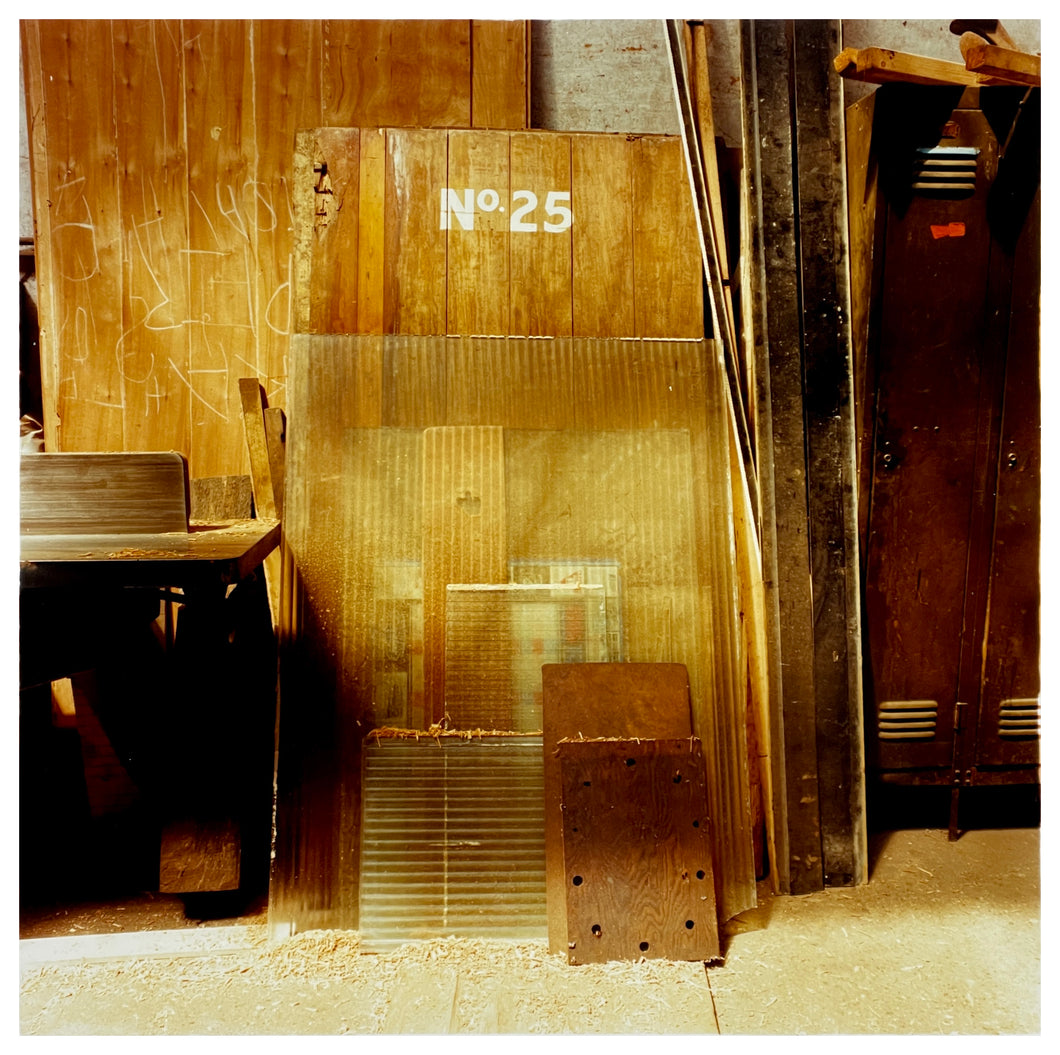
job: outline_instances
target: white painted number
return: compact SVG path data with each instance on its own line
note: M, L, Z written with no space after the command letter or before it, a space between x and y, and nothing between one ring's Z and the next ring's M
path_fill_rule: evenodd
M465 189L461 192L444 186L440 195L440 230L459 229L473 231L476 207L483 212L506 211L500 204L500 195L495 189L487 188L476 193L474 189ZM570 229L573 220L570 205L570 191L549 191L546 196L544 210L546 218L540 226L544 231L555 233ZM521 203L511 210L510 227L511 232L539 232L539 226L536 220L530 218L539 205L538 194L529 190L517 190L512 193L512 204Z
M526 190L512 192L513 201L523 200L525 204L513 210L511 218L510 229L515 232L535 232L539 229L537 223L524 221L523 217L534 210L538 204L538 198L532 191Z
M545 231L558 232L568 229L572 223L572 215L569 207L570 199L570 192L550 191L547 196L545 206L546 215L559 217L558 221L545 221L543 225ZM559 204L564 201L568 204Z

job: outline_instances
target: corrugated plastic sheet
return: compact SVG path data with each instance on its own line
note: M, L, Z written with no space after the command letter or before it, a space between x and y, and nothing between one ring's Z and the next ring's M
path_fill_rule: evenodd
M540 736L470 738L424 736L419 739L370 739L365 748L360 893L360 946L367 951L383 951L410 940L452 936L522 939L546 936L543 759Z

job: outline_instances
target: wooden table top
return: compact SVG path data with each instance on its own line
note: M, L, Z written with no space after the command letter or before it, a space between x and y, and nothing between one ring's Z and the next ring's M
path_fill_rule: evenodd
M208 524L192 522L187 533L83 535L21 535L20 540L20 586L34 588L92 584L120 586L190 587L199 585L236 583L251 573L280 542L279 520L251 519Z

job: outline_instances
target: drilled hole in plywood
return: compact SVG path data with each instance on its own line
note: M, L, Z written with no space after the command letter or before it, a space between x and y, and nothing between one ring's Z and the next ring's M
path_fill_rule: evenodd
M701 880L705 878L705 874L704 870L697 870L696 875L697 879Z
M691 825L695 828L699 828L700 824L701 823L697 820L693 820Z
M647 941L641 941L639 944L639 948L641 952L647 952L650 946Z
M690 931L694 928L695 924L693 920L690 919L685 921L685 925L686 929Z
M591 931L594 936L598 938L602 935L602 927L598 924L592 924Z
M626 763L627 767L632 767L636 765L636 759L631 757L626 759Z
M584 882L582 875L575 875L572 879L572 884L575 886L580 886Z
M680 773L679 773L674 776L673 781L676 785L682 782L682 777Z

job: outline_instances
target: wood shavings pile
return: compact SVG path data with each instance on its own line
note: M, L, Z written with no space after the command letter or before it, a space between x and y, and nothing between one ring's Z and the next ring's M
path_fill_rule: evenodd
M194 957L157 957L93 963L59 964L24 970L21 991L23 1033L239 1034L652 1032L680 1030L683 1015L694 1032L710 1031L711 1001L703 964L653 960L570 966L563 955L548 953L547 941L448 938L409 943L383 955L362 953L355 932L314 930L271 945L263 939L242 950Z

